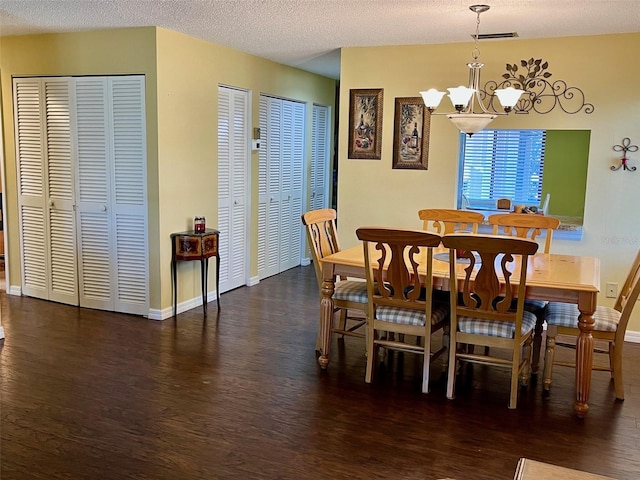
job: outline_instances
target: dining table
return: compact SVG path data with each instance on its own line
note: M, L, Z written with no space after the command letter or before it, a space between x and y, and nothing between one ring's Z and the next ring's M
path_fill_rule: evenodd
M588 403L590 389L594 341L591 333L594 326L594 318L600 286L600 262L597 257L544 253L529 256L526 281L526 299L562 302L576 304L580 313L575 319L580 332L576 344L576 361L575 380L576 394L574 408L576 415L580 418L586 417L589 408ZM323 279L320 294L320 311L319 328L320 348L318 360L321 369L325 369L329 366L334 312L333 296L336 277L366 278L363 246L360 244L324 257L322 261ZM449 252L441 246L434 250L432 269L434 288L449 291L451 283L449 277ZM456 288L460 290L460 283L464 277L464 269L468 266L461 262L458 266ZM418 266L418 272L426 275L426 261ZM517 278L517 262L514 262L514 274L512 278ZM531 365L537 365L538 359L534 359Z

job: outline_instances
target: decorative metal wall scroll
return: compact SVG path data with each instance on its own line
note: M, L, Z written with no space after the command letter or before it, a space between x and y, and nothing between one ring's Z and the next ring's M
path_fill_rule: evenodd
M527 114L532 110L537 113L542 114L550 113L557 105L566 113L573 114L583 111L590 115L594 110L594 106L590 103L585 102L585 96L580 88L573 86L568 86L566 82L562 80L549 81L553 73L547 72L548 62L532 58L528 60L520 60L520 66L524 69L520 72L517 64L506 64L507 72L502 75L503 80L499 83L493 80L486 82L481 92L481 96L488 99L488 109L498 112L503 111L494 93L496 89L512 87L525 91L512 111L519 114Z
M634 152L638 151L638 146L629 144L631 143L629 138L625 137L622 141L622 145L615 145L612 147L614 151L618 152L622 152L622 156L620 165L616 166L610 166L611 170L616 171L621 168L628 171L636 171L637 167L633 166L629 168L628 163L627 152Z

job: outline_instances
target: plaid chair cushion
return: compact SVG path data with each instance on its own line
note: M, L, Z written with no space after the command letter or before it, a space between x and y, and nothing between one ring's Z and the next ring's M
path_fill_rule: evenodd
M400 324L423 326L425 325L425 315L423 311L405 309L393 307L380 307L376 309L376 318L379 320ZM446 319L449 314L449 307L446 303L434 302L432 308L431 325L434 325Z
M545 311L545 320L551 325L570 327L577 328L579 311L577 305L559 302L549 302ZM598 306L594 315L595 324L593 329L598 331L615 332L617 328L620 316L620 312L611 308L603 306Z
M511 322L503 322L495 320L488 320L478 319L471 317L458 317L458 330L465 333L507 338L514 338L515 330L515 323ZM522 329L521 334L523 335L534 329L536 322L536 317L532 312L524 311L523 316Z
M548 302L543 300L529 300L525 299L525 303L524 306L525 310L526 310L535 314L536 313L540 312L544 309Z
M336 282L333 298L339 300L361 303L368 303L367 284L365 281L351 280L342 281Z

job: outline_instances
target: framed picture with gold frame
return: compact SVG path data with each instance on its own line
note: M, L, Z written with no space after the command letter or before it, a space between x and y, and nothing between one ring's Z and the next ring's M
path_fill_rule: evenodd
M348 158L353 159L381 159L382 126L383 104L383 89L350 89L349 118L349 135Z
M422 97L400 97L395 99L394 141L393 148L393 169L411 169L428 170L428 158L430 123L430 112L426 109Z

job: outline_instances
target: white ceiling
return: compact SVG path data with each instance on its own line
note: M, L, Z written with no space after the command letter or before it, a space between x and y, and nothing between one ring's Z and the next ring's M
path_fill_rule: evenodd
M470 42L476 26L475 14L468 9L474 0L152 0L0 0L0 35L66 32L122 27L159 26L333 78L339 78L340 47ZM490 0L491 9L481 15L480 34L517 32L521 39L615 33L640 32L640 0ZM588 52L577 52L588 60Z

